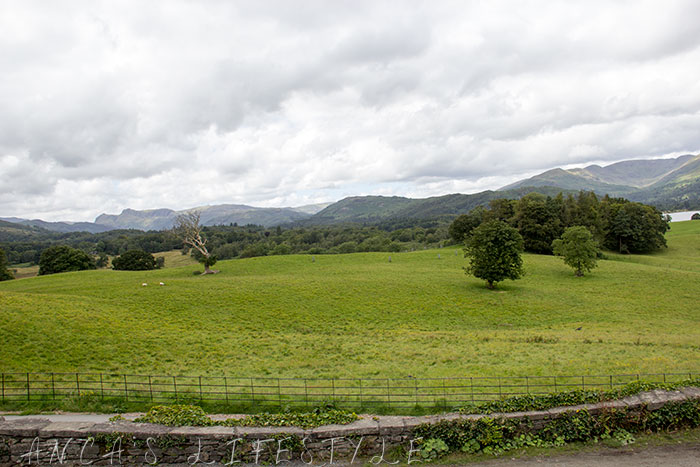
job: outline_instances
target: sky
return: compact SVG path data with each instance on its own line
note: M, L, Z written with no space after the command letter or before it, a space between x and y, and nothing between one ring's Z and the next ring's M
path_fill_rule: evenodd
M700 153L700 1L399 1L381 0L125 1L64 1L0 0L0 215L49 220L91 221L101 213L117 214L123 209L188 208L210 204L232 203L266 207L298 206L369 194L421 197L492 190L551 168Z

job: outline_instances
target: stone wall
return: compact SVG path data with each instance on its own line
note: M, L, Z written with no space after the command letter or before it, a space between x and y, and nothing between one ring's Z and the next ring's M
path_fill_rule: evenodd
M349 425L330 425L307 430L291 427L280 428L226 427L170 427L121 421L105 423L77 422L52 422L39 416L14 420L4 420L0 416L0 465L143 465L147 464L170 465L206 464L213 465L274 464L290 461L312 465L382 463L399 460L404 464L416 460L416 450L413 429L421 424L460 419L477 419L485 416L531 420L535 430L566 412L585 409L593 415L616 408L656 410L667 403L700 398L700 388L684 388L677 391L650 391L616 401L570 407L560 407L544 411L481 415L448 414L417 417L385 416L367 416Z

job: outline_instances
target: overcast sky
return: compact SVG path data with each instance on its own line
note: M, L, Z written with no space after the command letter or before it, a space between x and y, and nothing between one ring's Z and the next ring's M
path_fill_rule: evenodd
M336 200L352 195L379 194L418 197L493 189L550 168L700 153L700 1L423 1L174 1L1 1L0 13L0 215L57 220L93 220L99 213L119 213L125 207L182 209L205 204L238 203L259 206L293 206Z

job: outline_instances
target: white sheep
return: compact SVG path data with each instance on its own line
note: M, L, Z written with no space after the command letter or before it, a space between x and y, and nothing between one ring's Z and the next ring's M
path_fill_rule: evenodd
M142 283L143 288L144 287L148 285L147 283Z
M160 282L159 284L160 286L164 286L165 285L164 282Z

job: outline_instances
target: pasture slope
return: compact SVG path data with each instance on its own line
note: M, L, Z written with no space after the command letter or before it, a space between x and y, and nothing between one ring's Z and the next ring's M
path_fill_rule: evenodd
M700 354L700 309L696 287L700 280L700 222L674 223L667 236L669 248L654 255L634 256L609 255L592 274L577 279L558 257L525 255L526 276L520 281L500 283L498 291L485 290L482 282L464 275L462 250L447 249L400 253L375 253L336 255L263 257L219 262L220 275L194 276L195 266L140 272L101 270L31 278L0 283L0 370L5 371L94 371L162 374L306 377L415 377L638 373L697 371Z

